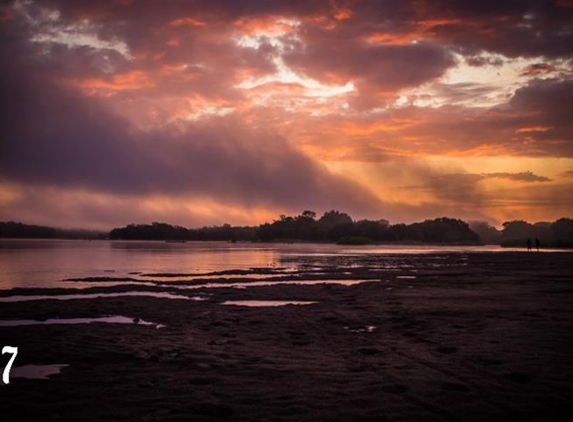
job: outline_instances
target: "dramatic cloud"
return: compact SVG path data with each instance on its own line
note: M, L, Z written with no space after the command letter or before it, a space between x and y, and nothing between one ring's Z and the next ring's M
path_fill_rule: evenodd
M206 196L216 195L242 206L266 204L290 209L312 206L322 209L332 207L373 211L380 203L368 190L342 177L332 175L324 168L293 148L282 138L271 131L251 130L235 119L212 117L193 124L185 123L143 131L131 128L125 120L110 113L101 103L44 79L42 69L12 69L6 65L1 76L2 109L8 111L0 116L4 137L0 159L0 175L8 179L41 185L92 189L111 193L144 195L157 193L179 195L196 193ZM33 76L27 83L20 75Z
M467 182L475 183L489 179L503 179L521 182L549 182L553 180L544 176L536 175L529 171L528 172L512 173L492 173L472 174L466 173L441 175L440 177L445 177L459 180L463 179Z
M0 5L0 127L0 219L99 227L135 221L164 220L182 224L256 223L281 213L338 208L360 217L381 217L401 222L441 215L484 219L497 223L507 218L554 218L573 213L570 192L573 157L573 5L569 0L515 2L428 0L397 1L367 0L295 2L283 0L259 1L125 1L17 0Z
M480 175L485 178L493 178L506 179L515 181L528 182L549 182L553 179L548 178L544 176L540 176L536 175L531 172L523 172L519 173L488 173Z

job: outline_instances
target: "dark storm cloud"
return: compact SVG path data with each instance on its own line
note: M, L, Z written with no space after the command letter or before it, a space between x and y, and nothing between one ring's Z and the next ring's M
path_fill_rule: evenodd
M468 99L472 93L486 94L490 91L487 85L462 84L457 89L438 83L435 90L447 98L449 104L435 108L429 108L409 106L369 114L362 118L347 118L335 116L327 116L318 124L316 144L320 144L324 138L339 139L339 133L351 122L361 128L375 127L381 123L380 130L373 130L352 138L355 142L347 146L342 154L334 150L329 155L336 160L375 161L384 162L396 154L431 154L494 155L542 157L573 157L573 81L557 79L533 80L527 85L519 89L507 103L489 108L482 107L470 108L456 103ZM404 122L403 126L392 126L392 122Z
M295 207L313 206L317 208L339 207L347 209L373 209L380 204L367 190L341 177L336 177L304 155L290 147L285 140L272 133L251 130L232 118L216 118L195 124L187 123L143 132L133 128L124 120L112 114L96 99L86 97L73 90L52 81L49 63L20 56L20 60L8 60L14 49L6 42L2 42L2 62L6 64L0 71L0 96L2 139L0 150L0 176L9 180L33 184L92 189L99 191L128 194L150 194L157 193L179 195L196 193L239 204L262 204Z
M94 1L55 0L42 2L43 7L61 11L63 19L88 19L102 24L99 32L102 37L121 36L135 49L152 46L154 42L153 32L174 19L188 17L201 20L212 26L224 27L239 18L269 16L281 16L297 18L303 21L305 42L320 45L327 39L353 41L357 48L365 36L379 32L396 35L415 34L421 38L434 39L468 53L487 51L500 53L511 57L524 56L570 57L573 53L573 6L570 1L557 1L537 0L521 1L425 0L399 1L395 0L329 1L291 1L287 0L249 1L218 0L176 1L163 2L159 8L154 1ZM349 17L340 21L335 20L336 11L343 8L349 11ZM318 24L323 29L319 34L315 32ZM326 23L334 24L324 30Z
M555 66L544 63L535 63L528 66L522 71L522 75L529 76L542 76L550 73L554 73L557 69Z
M510 57L523 56L544 56L551 57L566 56L570 57L573 53L573 9L570 3L566 2L540 0L536 1L471 1L440 0L438 1L422 1L424 13L437 19L456 17L459 21L433 27L432 32L437 38L467 51L477 51L482 50L500 53Z
M370 89L382 92L390 92L406 87L416 86L426 81L431 80L439 76L454 63L452 58L447 51L436 45L421 43L414 45L373 46L368 44L356 44L327 39L322 42L317 42L307 39L306 47L286 55L286 61L289 65L313 78L320 80L329 79L323 77L330 72L336 77L340 77L357 81L359 88ZM420 65L414 66L417 61Z
M510 102L510 110L518 110L522 113L530 115L529 122L523 122L526 129L533 126L543 128L543 130L536 132L523 132L519 134L521 138L532 137L540 150L538 155L573 156L573 121L571 117L573 113L573 80L538 80L525 87L518 90Z
M414 138L418 140L417 145L405 144L413 151L420 151L434 153L476 151L481 154L496 155L573 157L573 80L547 79L545 80L534 80L522 88L518 89L508 103L486 109L482 108L471 108L449 105L434 109L428 109L413 107L389 112L387 118L397 118L408 119L414 122L399 132L403 139ZM396 138L396 133L390 133L380 138L385 141L382 145L397 148L401 144L392 140ZM452 104L465 97L465 90L448 92L442 89L441 94L450 95ZM479 89L487 91L487 86Z
M544 123L549 126L553 125L558 126L562 126L566 129L569 136L573 135L572 129L573 123L570 118L573 111L573 80L546 79L532 81L528 86L518 89L510 102L510 107L523 111L536 112L541 115L540 120L535 121L538 123Z
M157 40L152 31L177 18L192 17L203 21L208 25L222 28L239 18L270 16L284 16L303 20L303 41L309 45L312 52L330 41L346 41L340 47L352 44L359 60L362 54L363 37L379 32L394 35L417 34L420 38L433 39L467 52L491 51L511 56L569 56L573 55L573 7L567 1L458 1L448 0L426 1L399 1L377 0L340 2L320 1L313 2L297 1L202 1L170 1L157 8L157 2L149 1L128 2L108 1L89 2L73 1L55 1L41 2L44 7L60 10L64 19L76 19L87 18L102 24L100 34L104 37L119 36L135 49L152 47ZM347 8L351 14L348 18L339 22L334 19L336 9ZM419 62L424 63L428 58L422 48ZM325 30L323 25L327 21L335 25ZM380 60L388 57L374 50L373 55L380 54ZM200 30L206 28L192 27L188 30Z
M405 2L388 2L381 0L357 2L354 17L365 27L372 31L388 31L395 34L405 34L412 31L424 37L435 39L468 55L482 51L495 52L511 57L524 56L571 57L573 53L573 7L569 1L521 0L510 1L436 0L421 0Z
M52 30L54 26L67 27L71 23L89 19L101 40L122 39L136 57L161 57L162 62L191 62L209 58L212 68L225 69L225 73L215 72L194 88L206 87L205 91L219 90L221 96L232 95L221 82L229 79L229 69L243 68L253 75L272 72L275 67L266 48L238 50L231 40L238 21L252 18L291 17L299 20L301 25L296 37L285 36L284 40L290 48L284 56L285 61L296 70L321 81L343 83L353 79L359 91L355 100L358 105L375 106L379 96L391 96L397 89L414 86L438 77L455 64L450 51L466 53L468 62L475 65L495 62L496 58L474 56L482 52L500 53L512 57L518 56L573 57L573 9L567 2L533 1L484 2L439 0L435 1L355 1L341 2L317 1L169 1L157 8L157 2L147 1L134 2L124 1L79 2L62 0L42 2L28 7L28 13L40 15L46 10L58 10L61 16L57 23L36 17L36 32ZM86 73L90 60L68 56L59 63L79 63ZM129 63L112 57L118 70L129 68ZM367 41L381 34L389 40L381 43ZM171 25L181 19L190 19L198 24ZM336 18L336 10L348 10L344 19ZM92 58L93 66L104 66ZM172 42L171 48L166 48L166 42Z
M157 7L157 1L153 0L122 1L112 0L103 0L95 2L86 0L82 1L74 0L48 0L41 3L52 8L60 10L67 16L75 18L95 17L104 21L113 19L122 20L141 19L164 20L187 16L210 17L225 21L247 16L275 15L292 16L303 16L330 12L333 3L329 1L279 0L170 0L166 2L161 2L161 7Z

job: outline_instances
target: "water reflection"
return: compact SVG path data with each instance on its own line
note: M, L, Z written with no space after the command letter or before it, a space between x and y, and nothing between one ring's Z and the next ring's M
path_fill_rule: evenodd
M374 325L365 325L367 326L356 327L354 328L346 326L344 328L349 331L353 333L371 333L377 330L377 327Z
M33 320L0 320L0 327L13 327L39 325L72 325L81 324L100 323L123 324L133 324L147 326L153 326L156 328L161 328L165 327L164 325L146 321L139 318L134 318L123 316L102 316L104 317L86 318L51 318L43 321Z
M169 285L172 287L185 290L188 289L200 289L205 288L209 289L218 288L231 288L242 289L256 287L283 285L311 285L334 284L349 286L370 282L378 282L381 280L375 279L325 279L321 280L294 280L272 281L234 282L236 283L209 283L197 285Z
M18 367L13 367L10 372L10 378L42 379L48 379L50 376L55 375L60 373L62 369L70 366L66 364L51 364L49 365L26 365Z
M499 247L416 246L386 245L352 247L328 244L293 244L273 243L231 244L224 242L201 242L171 243L148 241L109 241L0 239L0 289L9 289L19 287L62 287L61 279L114 274L115 278L154 273L176 273L193 275L233 270L249 270L256 268L274 272L281 271L299 271L304 268L317 268L330 263L337 269L355 267L357 257L364 261L362 264L385 270L412 268L412 260L403 258L416 253L419 257L428 257L431 253L445 254L437 259L435 266L448 265L446 253L463 252L465 260L468 253L510 251ZM250 271L249 277L257 278L263 275L255 275L256 271Z
M317 303L313 301L290 301L268 300L235 300L233 301L226 301L221 304L226 305L236 306L255 307L275 307L291 305L311 305Z
M41 300L68 300L83 299L106 298L124 297L133 296L145 296L166 299L191 300L205 300L202 298L188 297L186 296L173 294L165 292L154 292L134 291L132 292L104 293L74 294L56 295L19 295L3 297L0 298L0 302L19 302Z
M281 251L280 247L252 245L230 244L222 242L199 242L180 244L159 242L95 241L51 240L24 240L0 239L0 289L9 289L19 287L61 287L62 279L110 274L111 270L115 276L129 276L132 272L151 273L203 273L236 269L247 269L255 267L268 268L278 267Z

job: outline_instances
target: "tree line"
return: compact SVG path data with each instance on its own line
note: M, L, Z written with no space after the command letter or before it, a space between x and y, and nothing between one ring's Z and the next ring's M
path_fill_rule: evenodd
M480 238L461 220L444 217L411 224L398 224L390 225L387 220L362 220L354 221L347 213L331 210L324 213L320 218L316 218L316 213L312 211L306 211L296 216L287 216L281 215L279 219L271 223L262 224L257 231L258 238L263 241L289 240L324 241L352 244L361 244L383 242L455 243L478 243Z
M24 238L47 239L106 239L110 232L82 229L64 229L45 226L24 224L19 222L10 221L8 222L0 222L0 238Z
M326 212L318 219L315 212L307 210L296 216L281 216L271 223L264 223L257 227L235 227L228 225L192 229L161 223L131 225L111 230L110 239L149 240L209 240L281 242L307 241L312 242L334 242L346 244L364 244L382 242L458 243L479 243L479 237L469 228L468 224L460 220L443 217L418 223L390 225L387 220L364 220L354 221L348 214L334 210Z
M164 223L155 222L151 224L131 224L121 228L114 228L109 234L109 239L138 240L163 240L186 241L254 241L258 240L256 234L257 227L238 227L227 224L220 226L205 227L194 229L171 225Z
M521 220L515 220L503 223L501 231L483 222L470 222L470 226L473 231L478 234L484 243L493 244L500 244L507 247L519 246L523 246L527 243L527 239L533 240L536 238L540 241L542 246L557 247L564 247L569 248L573 247L573 219L567 218L561 218L553 222L541 222L531 223Z
M562 247L573 247L573 219L562 218L554 222L544 222L530 223L519 220L504 222L501 231L485 222L473 221L467 223L459 219L444 217L427 220L410 224L391 224L386 220L354 220L346 213L334 210L328 211L319 217L314 211L307 210L298 215L292 216L281 215L275 221L257 226L232 226L228 224L198 228L189 228L157 222L150 224L131 224L105 232L63 229L12 222L0 222L0 238L44 238L101 239L191 241L256 241L269 242L273 241L292 242L297 241L320 242L334 242L344 244L394 243L486 244L500 244L504 246L525 246L528 240L538 238L543 246Z

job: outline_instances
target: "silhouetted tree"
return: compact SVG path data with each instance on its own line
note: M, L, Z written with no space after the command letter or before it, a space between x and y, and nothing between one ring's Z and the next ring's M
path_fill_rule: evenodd
M319 225L326 231L339 224L352 223L352 218L348 214L338 211L332 210L324 213L322 217L318 221Z
M481 241L485 244L500 244L501 240L501 235L500 231L486 222L480 221L469 221L469 226L472 231L477 234Z
M522 220L515 220L513 221L505 222L501 225L503 226L502 233L502 241L519 240L524 240L535 237L533 226L529 223Z
M573 219L567 218L561 218L554 222L551 227L552 231L555 241L555 246L564 247L573 247Z
M471 242L475 242L479 241L479 237L470 229L467 223L461 220L443 217L432 220L426 220L421 223L412 223L411 228L416 234L416 240L431 243L448 243Z

